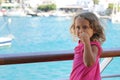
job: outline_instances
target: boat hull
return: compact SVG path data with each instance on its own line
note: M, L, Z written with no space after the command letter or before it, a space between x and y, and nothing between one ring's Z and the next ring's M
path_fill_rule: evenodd
M1 37L0 40L0 47L3 46L10 46L12 41L12 38L6 37Z

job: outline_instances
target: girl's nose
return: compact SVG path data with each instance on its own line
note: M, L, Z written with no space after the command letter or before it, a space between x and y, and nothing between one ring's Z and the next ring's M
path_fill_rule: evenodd
M84 31L81 29L79 29L79 33L82 33Z

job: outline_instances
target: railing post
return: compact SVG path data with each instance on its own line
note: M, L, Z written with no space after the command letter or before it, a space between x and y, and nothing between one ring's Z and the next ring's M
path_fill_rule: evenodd
M111 61L112 61L113 57L111 57L107 58L103 59L103 60L100 65L100 72L102 73L107 66L108 66Z

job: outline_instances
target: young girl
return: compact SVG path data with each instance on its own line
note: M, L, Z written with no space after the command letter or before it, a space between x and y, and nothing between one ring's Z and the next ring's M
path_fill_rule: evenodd
M100 74L99 59L100 56L102 51L101 44L105 41L105 37L103 27L100 23L98 17L97 19L96 15L90 12L84 12L86 13L77 14L79 15L75 16L73 23L70 29L71 32L74 38L78 38L79 39L78 44L78 46L74 49L75 51L73 63L73 68L70 76L70 80L101 80Z

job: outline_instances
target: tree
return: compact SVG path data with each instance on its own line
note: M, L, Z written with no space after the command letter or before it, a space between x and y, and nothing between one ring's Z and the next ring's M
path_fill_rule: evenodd
M99 0L93 0L94 5L99 3Z
M41 5L37 7L39 8L36 9L47 12L51 10L55 10L56 9L56 5L54 4L49 4L45 5Z
M0 6L2 2L2 1L3 0L0 0Z

